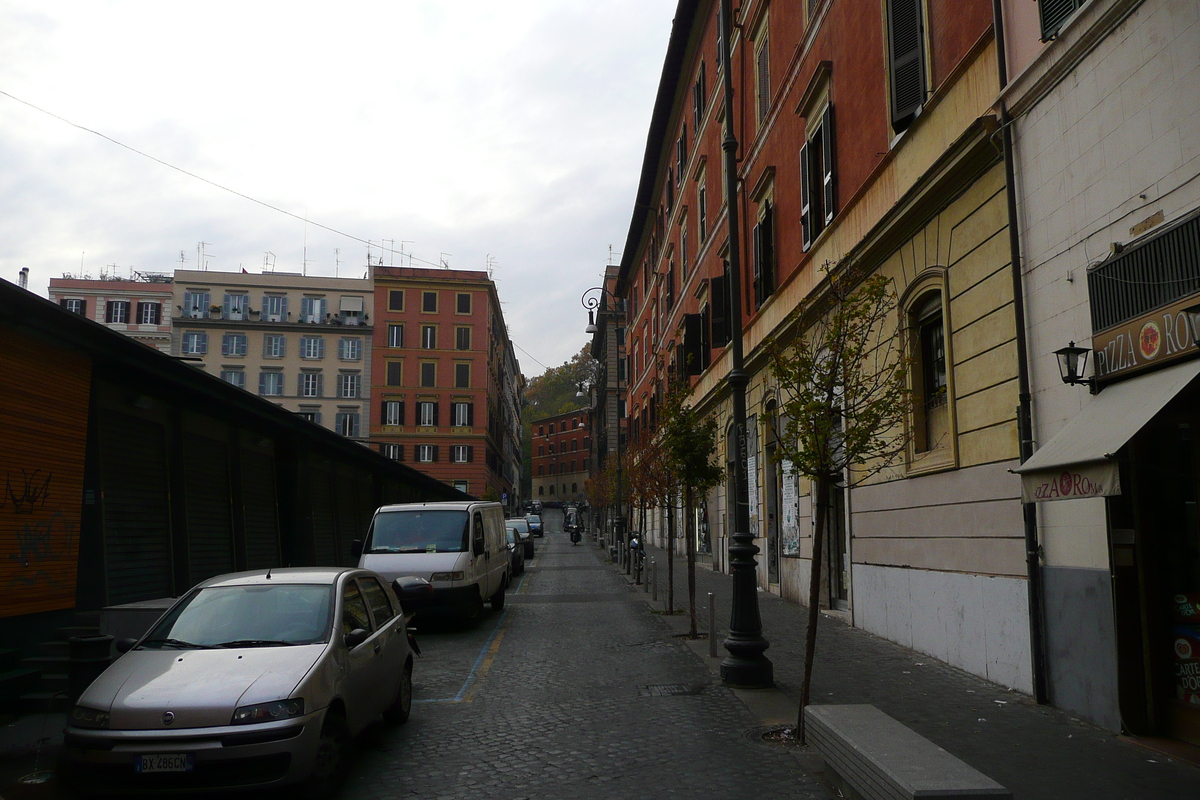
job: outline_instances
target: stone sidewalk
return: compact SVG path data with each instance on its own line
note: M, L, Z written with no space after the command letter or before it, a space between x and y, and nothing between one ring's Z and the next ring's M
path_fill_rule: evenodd
M1200 767L1089 724L1058 708L1037 705L1027 694L1010 691L967 672L821 614L812 683L813 703L870 703L1011 790L1016 800L1194 800L1200 797ZM758 596L764 635L771 645L766 653L773 665L776 689L735 692L766 725L794 723L801 685L806 608L761 591ZM731 578L697 564L697 627L703 634L707 625L707 593L714 592L718 642L728 633ZM677 631L688 631L686 560L674 558L676 614L667 618ZM658 613L665 609L665 551L650 547L647 555L657 561L660 577L659 601L652 602L649 592L641 596ZM710 660L707 638L688 643L716 677L726 652L718 645L718 657Z

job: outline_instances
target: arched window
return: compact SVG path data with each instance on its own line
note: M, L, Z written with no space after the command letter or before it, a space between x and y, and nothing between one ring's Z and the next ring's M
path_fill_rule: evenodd
M912 402L907 462L909 473L939 470L955 466L957 457L954 398L953 362L951 340L948 334L950 327L945 267L931 267L918 276L900 299L905 328L905 341L912 366L909 380Z

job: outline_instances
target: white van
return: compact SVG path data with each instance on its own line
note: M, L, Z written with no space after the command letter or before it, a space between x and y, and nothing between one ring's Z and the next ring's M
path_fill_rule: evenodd
M360 551L359 567L377 572L390 582L400 577L415 576L428 580L434 589L428 606L460 610L469 618L478 617L485 600L497 611L503 608L510 564L502 504L495 502L438 502L390 505L379 508L375 513Z

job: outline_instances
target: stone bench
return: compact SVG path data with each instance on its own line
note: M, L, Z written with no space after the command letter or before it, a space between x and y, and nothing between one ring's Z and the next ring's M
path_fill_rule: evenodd
M1011 800L1011 792L959 759L871 705L816 705L805 708L805 739L820 752L836 783L842 783L841 789L849 788L851 796L872 800L900 800L904 798L1003 798Z

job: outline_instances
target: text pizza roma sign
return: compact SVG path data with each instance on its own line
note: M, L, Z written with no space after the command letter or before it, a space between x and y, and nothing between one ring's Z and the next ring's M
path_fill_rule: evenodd
M1164 365L1197 354L1183 309L1197 303L1197 297L1192 295L1171 305L1093 336L1094 368L1096 378L1101 381Z
M1025 503L1078 499L1116 495L1121 493L1118 464L1114 461L1064 467L1022 474L1022 499Z

